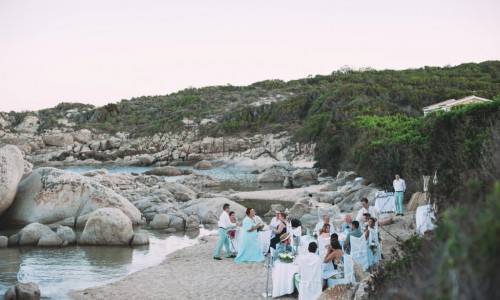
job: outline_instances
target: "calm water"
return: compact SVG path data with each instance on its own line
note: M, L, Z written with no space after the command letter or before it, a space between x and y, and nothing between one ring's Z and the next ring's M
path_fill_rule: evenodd
M71 246L60 248L16 247L0 249L0 297L2 297L9 286L17 282L17 275L20 269L25 280L39 283L43 299L71 299L66 295L69 290L80 290L88 287L100 285L115 281L141 269L157 265L164 260L166 255L182 248L197 244L196 237L209 234L213 231L202 229L185 236L168 235L157 231L150 231L150 245L139 247L107 247L85 246ZM5 234L0 231L0 235Z
M197 244L197 236L203 236L215 231L201 229L188 235L180 234L166 234L162 232L150 230L150 245L141 247L111 247L71 246L59 248L16 247L0 249L0 297L2 297L9 286L17 282L18 273L22 274L25 280L39 283L43 299L72 299L66 294L71 290L80 290L88 287L101 285L118 280L136 271L156 265L163 261L168 254L180 249ZM215 168L211 170L195 170L191 167L178 167L184 169L190 169L199 174L206 174L222 180L221 186L210 188L210 191L222 191L230 189L237 191L246 191L283 188L281 184L271 184L263 185L256 182L257 175L251 173L249 169L232 167L224 168ZM94 166L76 166L64 168L80 173L91 170L104 168L113 173L142 173L154 167ZM258 215L262 216L269 211L271 202L258 200L238 201L241 205L254 207ZM18 231L5 231L0 230L0 235L10 236ZM185 176L165 177L169 181L177 181ZM272 204L282 204L289 208L291 203L276 201Z

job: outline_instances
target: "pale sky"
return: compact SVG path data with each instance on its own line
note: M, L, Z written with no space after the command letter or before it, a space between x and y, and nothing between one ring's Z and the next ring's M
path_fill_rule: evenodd
M61 102L77 102L93 104L97 106L145 95L164 95L189 87L200 87L214 85L245 85L268 79L291 80L319 74L326 75L344 66L355 68L396 69L417 68L425 66L441 66L500 59L500 0L423 0L413 1L391 0L310 0L195 1L189 0L115 0L0 0L0 111L12 111L35 110L52 107Z

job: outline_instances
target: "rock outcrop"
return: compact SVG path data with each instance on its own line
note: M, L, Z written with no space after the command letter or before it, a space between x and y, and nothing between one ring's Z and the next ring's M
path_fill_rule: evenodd
M63 242L62 241L55 232L54 232L47 226L43 224L37 223L33 223L28 225L21 229L18 233L13 235L9 237L9 246L14 246L39 245L40 241L42 241L41 246L61 246Z
M213 198L201 198L192 200L180 205L180 207L186 214L191 215L196 215L201 223L206 223L208 213L209 217L212 213L218 217L221 214L223 205L224 204L229 202L231 210L235 212L237 216L240 220L244 218L246 210L245 207L233 201L223 197L217 197Z
M149 232L146 230L141 230L135 234L134 235L131 242L131 246L140 246L147 245L150 243L149 240Z
M132 221L120 210L116 208L100 208L90 214L80 238L79 244L86 245L117 245L122 246L129 245L134 235L132 225Z
M27 283L18 283L10 287L6 292L4 296L4 300L37 300L41 299L41 295L39 285L33 282Z
M20 183L14 203L10 207L3 222L13 225L23 225L36 222L50 225L83 226L89 214L100 208L113 207L120 209L135 224L142 224L141 213L130 201L108 188L87 177L68 171L51 168L38 168L27 178Z
M21 180L24 173L25 166L22 154L18 147L11 145L6 145L0 149L0 215L2 214L10 207L14 200L16 195L18 185Z

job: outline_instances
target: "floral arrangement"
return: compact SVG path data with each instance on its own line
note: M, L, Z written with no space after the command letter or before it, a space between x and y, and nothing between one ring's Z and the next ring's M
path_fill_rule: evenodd
M317 239L318 237L318 233L313 231L310 235L312 237L310 238Z
M227 229L228 234L230 238L230 239L234 239L235 237L236 232L237 228L236 226L229 226Z
M374 255L375 255L378 249L376 248L378 248L376 244L375 243L371 243L370 246L370 248Z
M259 223L257 224L261 224L263 225L257 228L257 232L263 231L267 230L266 225L263 223Z
M280 253L279 253L278 257L280 260L281 261L285 263L291 263L295 259L295 255L292 253L288 251L284 251Z
M342 262L342 259L336 261L337 271L338 273L334 275L334 278L339 279L345 278L344 277L344 266Z

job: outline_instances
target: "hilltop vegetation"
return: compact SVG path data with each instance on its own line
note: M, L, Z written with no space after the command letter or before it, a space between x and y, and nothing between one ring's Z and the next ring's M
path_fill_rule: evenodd
M75 103L62 103L55 107L38 111L42 122L39 131L56 127L58 118L64 117L75 124L75 128L87 128L103 132L129 131L134 136L152 135L159 132L174 131L196 126L199 136L232 136L274 132L285 130L293 132L295 141L316 143L318 167L329 169L332 174L341 169L355 170L380 186L389 188L394 172L400 172L409 183L411 192L421 188L421 176L436 171L445 178L453 178L451 182L442 181L440 188L446 196L472 176L484 173L483 154L492 148L488 144L493 133L498 132L498 101L488 105L468 107L444 114L434 114L428 117L422 117L422 107L451 98L458 99L472 94L489 99L499 98L500 92L500 61L488 61L479 64L470 63L452 67L427 67L399 71L366 69L354 70L346 68L324 75L289 81L267 80L241 87L228 85L186 89L172 94L160 96L145 96L97 107ZM18 123L30 112L14 113Z

